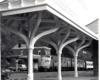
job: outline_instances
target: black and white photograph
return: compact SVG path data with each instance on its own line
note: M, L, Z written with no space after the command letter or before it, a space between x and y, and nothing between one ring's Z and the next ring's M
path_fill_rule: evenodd
M0 76L1 80L99 80L99 27L99 0L0 0L0 62L1 64L0 69Z

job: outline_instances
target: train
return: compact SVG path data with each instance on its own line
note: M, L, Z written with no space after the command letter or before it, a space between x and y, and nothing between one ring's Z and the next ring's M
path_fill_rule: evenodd
M42 58L43 59L39 61L39 65L40 64L38 67L38 71L57 71L58 69L58 61L57 56L51 55L47 56L46 58L46 56ZM75 63L74 62L74 58L62 57L61 58L61 70L64 71L73 71L74 69ZM93 61L87 61L79 59L78 58L77 62L78 60L77 65L79 71L82 70L80 71L87 70L93 70Z
M40 72L44 71L42 72L51 71L49 72L53 71L57 71L58 67L58 63L57 56L51 55L45 55L43 56L42 54L42 57L38 59L38 60L34 62L33 67L34 67L34 71ZM74 62L74 58L62 57L61 58L61 70L64 71L73 71L74 69L74 64L75 66ZM78 59L78 66L77 64L78 70L84 71L82 70L93 70L93 62L91 61L87 61ZM27 70L27 66L24 64L18 64L20 65L19 70L22 71L26 71ZM11 69L15 71L14 68L10 67L10 69L13 68ZM25 66L20 66L23 65Z
M33 67L34 71L40 71L38 72L45 71L57 71L58 67L58 59L56 55L51 55L51 51L50 53L51 48L47 47L40 46L42 47L35 47L35 48L33 52L33 64L34 62ZM75 63L74 62L74 58L65 57L61 57L61 70L64 71L73 71L74 69ZM78 70L93 70L93 61L87 61L79 59L78 58L77 63ZM15 54L20 55L21 55L20 58L22 56L21 60L22 58L25 59L26 58L27 59L27 52L25 47L25 43L24 45L21 45L20 48L17 44L13 49L13 55L17 55ZM26 61L25 60L26 64L25 63L26 67L25 70L27 70L27 66L28 66ZM22 68L24 67L20 68L20 72L21 70L22 69L23 72L24 69ZM24 57L25 55L26 57ZM19 65L21 65L20 63Z

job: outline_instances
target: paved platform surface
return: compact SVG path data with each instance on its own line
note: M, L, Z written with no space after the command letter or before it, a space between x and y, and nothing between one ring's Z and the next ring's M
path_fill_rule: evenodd
M62 80L99 80L98 77L77 77L79 78L71 77L63 77ZM37 80L59 80L56 78L43 78L41 79L34 79Z
M62 80L99 80L98 77L93 75L93 71L78 71L79 77L77 78L74 77L74 71L63 71L62 74ZM57 72L36 72L38 73L34 73L34 80L58 80L57 77ZM19 73L11 73L10 78L13 80L27 80L27 73L25 72L21 72ZM9 78L8 80L10 80Z

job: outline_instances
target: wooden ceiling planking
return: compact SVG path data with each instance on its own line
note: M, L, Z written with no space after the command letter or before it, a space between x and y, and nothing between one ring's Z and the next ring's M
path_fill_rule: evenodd
M37 16L37 12L30 12L31 13L16 14L18 15L7 16L3 17L3 20L6 25L7 22L8 27L12 27L14 29L18 30L20 26L24 28L25 29L23 30L28 32L28 19L32 19L33 22L32 27L34 27L36 20ZM53 28L55 25L54 15L50 13L47 11L43 11L42 14L42 20L40 24L37 33L36 31L36 35L46 30ZM70 32L70 37L69 35L68 40L75 37L77 33L76 32L77 30L73 28L72 27L70 24L64 22L63 20L59 19L61 23L60 29L58 31L60 35L60 39L63 39L66 34L67 28L67 27L71 27ZM53 41L55 38L55 40L59 39L57 37L57 32L56 32L51 35L50 33L49 37L50 35L53 37ZM17 19L14 19L15 18ZM81 38L80 39L81 41Z

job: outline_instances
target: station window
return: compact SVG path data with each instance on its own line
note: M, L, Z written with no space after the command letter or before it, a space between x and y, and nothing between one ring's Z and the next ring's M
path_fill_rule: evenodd
M23 55L23 50L21 50L21 55Z
M48 53L47 49L46 51L45 49L45 55L49 54Z
M41 50L38 50L38 55L42 54L41 53Z
M49 50L45 50L45 55L50 55L50 51Z

